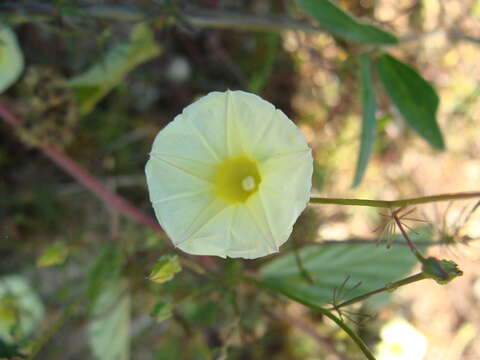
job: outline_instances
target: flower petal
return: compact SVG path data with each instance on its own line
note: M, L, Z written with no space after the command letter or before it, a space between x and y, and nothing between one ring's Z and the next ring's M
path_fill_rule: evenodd
M184 119L189 123L191 131L201 137L214 154L217 161L220 161L228 157L241 153L242 149L242 145L239 138L236 134L235 124L233 120L234 115L231 108L231 92L228 91L224 93L213 92L203 97L184 109L183 114Z
M308 203L311 194L304 189L310 189L313 170L313 161L311 149L300 151L282 155L277 155L270 158L261 163L260 170L264 176L260 191L268 203L271 203L272 213L276 210L281 209L279 213L272 217L285 225L288 221L282 217L293 217L294 221L304 209Z
M238 130L238 134L243 140L245 151L254 158L261 160L268 158L278 153L286 153L300 151L309 149L303 134L287 116L280 110L276 109L269 103L258 96L241 91L234 91L231 103L232 111L235 115L233 118L236 124Z
M193 131L190 121L182 115L178 115L175 119L159 132L154 141L152 148L151 155L155 155L161 157L168 156L175 157L179 159L191 160L191 165L195 166L196 163L205 164L212 164L218 162L218 156L202 135L200 132Z
M214 200L195 220L191 225L184 237L186 239L177 244L177 247L188 253L198 255L214 255L222 257L229 255L227 251L230 245L231 239L231 230L232 220L235 213L236 206L226 206L217 200Z
M265 214L263 213L258 195L249 200L247 206L239 206L232 222L231 231L231 243L228 252L228 256L234 258L238 257L250 259L261 257L278 251L278 246L282 245L277 243L276 239L272 234L272 230L266 222ZM289 234L286 234L278 243L283 243L287 239Z
M210 191L213 186L200 174L196 174L188 168L183 168L179 165L152 156L147 163L146 168L146 176L150 194L150 198L152 202L158 202L163 200L166 198L180 194L194 192L201 190Z

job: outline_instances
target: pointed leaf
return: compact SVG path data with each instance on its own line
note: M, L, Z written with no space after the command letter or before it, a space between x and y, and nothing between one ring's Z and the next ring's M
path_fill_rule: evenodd
M130 35L129 42L116 45L108 51L105 57L98 63L94 65L84 73L76 76L69 81L68 85L74 88L80 105L81 112L85 114L89 113L100 100L113 88L118 85L125 76L134 68L140 64L156 56L160 53L160 48L156 43L153 34L147 25L142 23L135 26Z
M347 13L329 0L300 0L301 6L324 27L329 31L338 36L357 42L371 44L394 44L398 42L397 38L393 35L373 25L362 23Z
M376 126L376 103L372 80L371 69L371 60L368 53L364 53L360 55L360 74L361 88L362 110L362 128L360 148L357 164L355 176L352 187L359 185L363 177L371 154L375 136Z
M119 279L123 261L120 249L116 246L109 244L103 248L91 269L89 271L87 281L86 295L90 303L95 303L103 288L111 281L116 281Z
M172 316L172 307L173 309L172 303L168 302L158 301L151 312L151 316L155 318L158 322L160 322L167 319Z
M89 308L90 320L87 327L87 339L95 358L103 360L129 360L130 297L126 284L121 278L121 272L123 264L122 254L117 246L111 245L107 245L101 252L89 273L87 285L87 296L89 300Z
M91 319L87 327L87 339L95 358L101 360L125 360L129 359L129 350L130 346L129 342L130 316L130 295L126 290L126 286L119 280L107 284L102 291L91 309Z
M420 75L415 69L387 54L383 54L376 60L376 67L381 81L389 96L408 125L412 127L419 135L429 142L432 147L442 151L445 147L442 134L436 120L436 114L439 102L439 98L433 86Z
M299 253L303 266L313 278L314 284L309 284L303 277L292 252L278 257L268 263L261 268L261 275L267 286L295 299L300 299L306 303L321 306L333 301L334 293L337 287L337 300L346 300L384 286L388 283L400 279L409 273L417 261L407 246L399 246L388 250L383 246L377 246L373 244L337 244L313 245L301 249ZM414 239L421 239L425 240L430 238L430 227L415 230L419 233L419 235L411 234ZM338 292L342 284L348 277L349 279L342 291ZM397 236L398 241L401 236ZM354 286L360 282L358 286Z

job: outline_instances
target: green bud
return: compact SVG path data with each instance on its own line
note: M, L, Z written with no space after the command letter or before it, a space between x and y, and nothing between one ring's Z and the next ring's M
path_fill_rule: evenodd
M148 279L156 283L163 283L173 279L174 275L182 270L179 260L177 255L166 255L162 256L154 266L151 273L148 277Z
M66 245L62 243L58 243L51 246L44 251L37 259L36 263L37 267L46 267L63 264L66 260L68 256L68 249Z
M422 260L422 272L426 277L434 280L440 284L445 284L451 281L456 277L463 275L463 272L460 270L455 262L448 260L440 260L434 257L430 257Z

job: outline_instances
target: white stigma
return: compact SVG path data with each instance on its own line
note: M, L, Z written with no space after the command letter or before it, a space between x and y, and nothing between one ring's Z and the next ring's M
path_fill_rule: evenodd
M255 181L255 179L251 176L247 176L242 180L241 185L244 191L250 191L254 189L256 184Z

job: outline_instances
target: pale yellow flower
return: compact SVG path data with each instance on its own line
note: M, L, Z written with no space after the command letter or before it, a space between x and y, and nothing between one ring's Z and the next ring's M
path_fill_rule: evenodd
M311 152L302 133L284 113L256 95L241 91L211 92L190 105L158 134L154 142L146 168L147 181L151 200L158 220L176 247L190 254L251 258L255 258L276 252L289 237L294 223L309 201L313 163Z
M426 354L428 342L424 335L422 334L409 323L403 319L393 319L384 326L381 331L381 336L382 340L377 346L377 360L422 360Z

